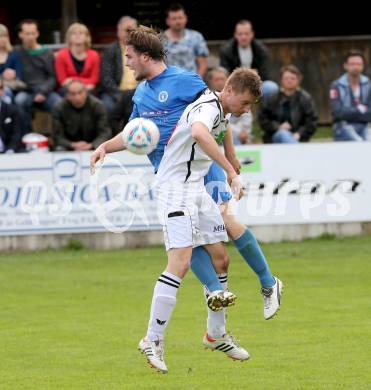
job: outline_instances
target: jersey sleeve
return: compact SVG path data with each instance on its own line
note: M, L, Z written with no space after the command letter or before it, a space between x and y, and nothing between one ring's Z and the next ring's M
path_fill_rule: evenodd
M193 107L189 114L189 123L191 127L195 122L200 122L206 126L210 133L213 129L213 127L217 125L220 120L220 113L218 109L215 104L211 103L202 103L194 107Z
M137 102L142 98L143 94L143 82L142 82L140 83L139 83L132 98L133 107L132 112L130 116L129 121L138 117L140 117L140 114L138 109Z
M133 109L129 119L130 122L131 120L136 118L139 117L139 113L137 107L135 103L133 103Z

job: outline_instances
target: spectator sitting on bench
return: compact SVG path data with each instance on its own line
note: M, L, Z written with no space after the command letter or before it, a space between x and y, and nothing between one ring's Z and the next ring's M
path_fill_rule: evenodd
M79 80L86 85L87 90L90 92L94 91L99 81L100 73L100 57L97 51L91 49L91 36L89 30L84 24L78 23L73 23L67 30L65 39L67 47L61 49L57 52L55 60L55 69L58 82L62 88L61 92L62 96L65 92L64 87L72 80Z
M37 22L33 20L25 20L20 23L20 29L19 36L22 42L22 47L16 50L21 60L22 68L22 80L27 84L27 91L22 91L17 93L14 100L19 109L22 135L31 131L32 107L37 107L50 112L54 106L61 98L54 90L56 86L56 82L54 68L54 53L38 43L39 32Z
M8 28L4 25L0 23L0 76L3 80L4 94L3 92L2 98L9 103L11 103L13 99L13 91L24 89L26 87L24 83L20 80L22 71L21 67L22 68L20 59L16 52L12 50L12 46L10 42Z
M86 85L79 80L72 80L67 83L65 98L56 104L52 112L53 122L53 140L54 146L57 151L68 150L84 151L97 148L101 143L107 140L111 137L111 131L108 125L107 114L104 105L100 100L88 93Z
M4 93L3 83L0 77L0 153L12 153L18 150L20 143L21 139L20 134L19 119L18 114L16 107L12 104L6 102L1 99Z
M346 71L341 77L332 83L330 91L330 99L333 121L334 141L371 141L371 83L368 77L362 74L364 67L364 57L362 53L357 51L352 51L347 56L344 63L344 67Z
M293 65L288 65L281 68L281 89L277 92L270 95L265 99L262 100L258 117L260 125L264 133L263 136L264 143L289 143L308 142L316 130L317 120L317 114L313 100L309 93L299 87L303 76L297 67Z
M126 65L126 46L125 44L127 32L128 31L137 27L137 20L129 16L124 16L118 21L117 28L117 34L118 40L108 46L102 55L100 88L101 96L100 96L108 112L110 113L114 110L116 105L122 98L129 102L127 109L130 116L132 109L131 99L132 99L137 83L133 70Z

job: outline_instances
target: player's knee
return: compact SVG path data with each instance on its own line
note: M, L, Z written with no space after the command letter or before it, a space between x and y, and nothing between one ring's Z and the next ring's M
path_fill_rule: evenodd
M227 213L223 213L225 214L222 214L224 223L228 234L232 239L236 239L237 237L241 236L246 229L245 225L241 224L233 215Z
M227 253L226 253L222 256L222 260L221 263L222 269L220 273L227 273L228 271L230 259Z

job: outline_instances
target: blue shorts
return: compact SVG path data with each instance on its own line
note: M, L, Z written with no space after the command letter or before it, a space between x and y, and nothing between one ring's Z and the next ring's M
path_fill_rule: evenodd
M220 204L231 200L232 195L226 181L226 176L224 170L220 166L213 162L207 174L204 178L204 182L206 189L209 194L213 199L215 203Z

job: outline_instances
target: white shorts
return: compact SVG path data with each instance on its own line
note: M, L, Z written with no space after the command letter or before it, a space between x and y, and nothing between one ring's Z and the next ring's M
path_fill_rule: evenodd
M160 187L157 191L157 201L159 218L163 227L166 250L177 248L194 247L221 242L228 242L228 237L222 217L219 208L207 192L202 182L201 185L181 184L171 188Z

